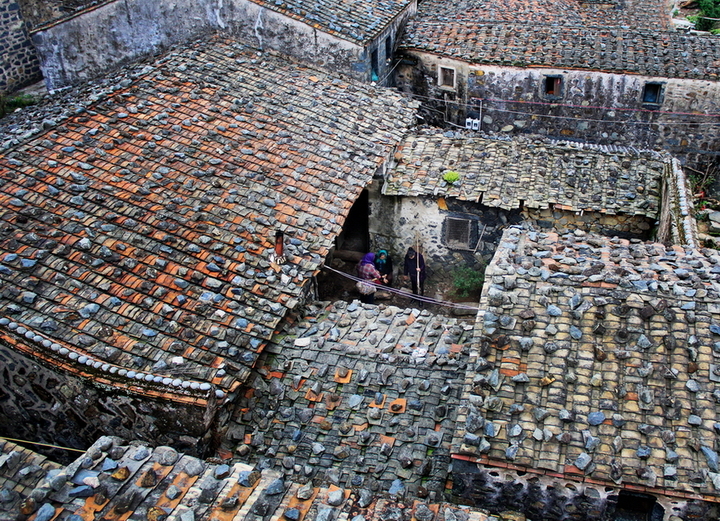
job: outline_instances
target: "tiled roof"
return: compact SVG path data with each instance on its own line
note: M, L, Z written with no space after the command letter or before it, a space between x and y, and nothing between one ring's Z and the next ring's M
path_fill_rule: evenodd
M489 465L515 465L538 473L603 483L622 483L672 494L719 496L720 480L716 439L720 425L716 405L720 392L720 256L716 250L694 252L659 244L591 236L578 232L562 236L512 228L506 231L492 263L488 266L471 356L453 446L453 453L473 457Z
M216 40L165 55L69 120L0 157L1 201L0 275L3 283L0 328L4 341L61 365L116 383L129 382L178 393L208 391L210 383L227 389L246 376L259 351L287 310L296 306L311 275L319 268L355 199L413 120L414 110L402 97L387 90L337 80L228 41ZM275 236L281 230L286 238L285 263L271 263Z
M171 519L181 521L213 519L222 520L263 518L299 521L315 519L348 519L361 515L366 521L393 519L434 519L438 521L485 521L492 518L480 510L439 502L430 504L419 500L405 500L399 495L381 495L366 489L347 489L328 484L316 486L312 482L295 480L283 474L283 468L255 469L245 464L219 461L207 462L181 454L169 447L150 448L138 442L126 443L115 437L102 437L86 453L68 466L33 473L40 478L36 486L7 492L25 500L23 513L36 520L66 519L91 521L97 519ZM8 469L0 464L0 480L7 479ZM17 464L15 469L28 470L23 464Z
M537 11L535 3L515 2L512 10L501 2L473 2L470 8L465 1L449 3L439 0L427 0L421 3L415 18L409 25L399 47L405 49L423 51L471 63L506 66L567 68L648 75L658 77L705 79L717 80L720 72L720 39L716 36L688 35L666 30L660 16L661 10L655 12L655 23L635 24L630 11L627 19L616 19L622 11L597 11L599 19L587 18L585 10L573 9L573 2L566 2L566 8L559 8L556 2L552 2L552 9ZM522 17L530 18L525 21L515 17L515 6Z
M49 473L58 472L62 465L49 460L44 456L9 441L0 438L0 519L16 519L19 514L28 514L32 512L25 510L29 507L27 500L31 493Z
M367 44L386 28L395 18L409 7L416 0L386 0L382 1L370 0L251 0L262 6L306 23L323 31L360 44Z
M395 154L398 164L390 173L383 188L383 194L398 196L442 196L478 202L488 206L512 209L521 207L536 208L560 207L573 211L598 211L610 214L637 214L655 218L658 214L660 185L664 170L669 167L670 158L652 151L639 151L629 148L547 140L520 136L515 138L478 137L453 132L407 135ZM456 171L461 179L451 185L442 180L447 171Z
M295 479L325 480L343 488L370 488L386 493L392 490L437 500L442 497L448 477L449 450L474 321L429 314L427 310L338 302L308 306L292 323L288 321L274 344L269 345L266 351L268 359L259 376L247 383L254 391L239 401L237 414L227 431L226 449L242 456L244 460L258 464L267 458L273 458Z

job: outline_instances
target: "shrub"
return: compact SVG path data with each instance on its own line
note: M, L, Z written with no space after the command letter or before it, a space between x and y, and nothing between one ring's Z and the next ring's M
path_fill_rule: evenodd
M484 277L485 265L480 266L475 268L466 266L455 269L452 273L453 286L458 296L463 297L467 297L476 292L481 291L484 281Z
M35 98L31 95L25 94L9 97L0 95L0 117L12 112L17 108L21 108L35 104L36 102Z
M443 180L447 182L448 184L452 184L458 181L460 177L458 172L454 171L447 171L443 176Z

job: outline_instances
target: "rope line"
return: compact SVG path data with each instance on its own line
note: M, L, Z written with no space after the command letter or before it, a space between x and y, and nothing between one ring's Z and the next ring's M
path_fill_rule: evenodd
M29 444L42 446L60 449L65 450L78 452L85 453L85 450L66 447L58 446L56 445L37 442L26 440L16 439L4 437L0 437L2 439L13 442L25 443Z
M397 289L372 282L349 274L326 265L322 265L322 268L340 275L356 282L364 282L382 290L402 296L421 301L422 302L450 308L470 310L477 312L479 309L478 307L438 300L432 298L403 291Z

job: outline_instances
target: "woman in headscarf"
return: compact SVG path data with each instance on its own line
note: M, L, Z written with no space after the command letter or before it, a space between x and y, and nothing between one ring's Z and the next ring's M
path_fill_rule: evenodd
M393 275L393 263L391 258L386 250L381 249L376 256L374 263L376 268L381 275L385 276L385 285L390 286L392 285Z
M364 255L357 267L358 278L375 283L381 283L384 281L383 276L379 273L374 264L375 258L375 254L371 252ZM374 304L374 295L377 288L371 284L367 284L362 282L358 282L357 285L361 295L361 300L363 303Z

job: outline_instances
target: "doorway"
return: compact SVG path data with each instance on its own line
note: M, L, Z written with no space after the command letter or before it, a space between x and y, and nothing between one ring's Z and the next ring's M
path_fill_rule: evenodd
M369 198L367 190L364 189L351 208L345 221L343 228L336 241L336 250L343 250L361 252L368 252L370 247L369 240Z

